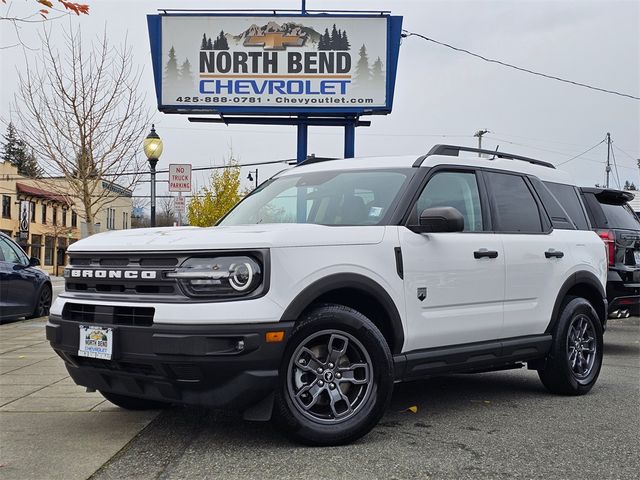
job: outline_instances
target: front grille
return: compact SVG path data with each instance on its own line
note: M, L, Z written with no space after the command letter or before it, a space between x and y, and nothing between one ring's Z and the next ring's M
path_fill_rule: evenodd
M106 306L108 305L93 305L67 302L64 307L62 314L62 319L67 320L88 323L92 323L135 326L152 326L153 320L155 309L150 307Z
M65 271L65 283L66 291L77 294L77 297L102 295L127 297L132 296L147 297L145 301L153 301L154 297L161 297L172 296L178 300L186 299L175 279L165 278L165 273L172 270L184 260L182 255L168 254L162 257L158 254L134 254L129 257L125 257L121 254L105 254L75 253L70 256L69 269ZM141 278L134 278L124 277L130 272L134 272ZM142 278L142 272L151 273L153 278L146 277ZM80 276L71 276L71 270L75 270ZM119 276L110 276L115 273Z

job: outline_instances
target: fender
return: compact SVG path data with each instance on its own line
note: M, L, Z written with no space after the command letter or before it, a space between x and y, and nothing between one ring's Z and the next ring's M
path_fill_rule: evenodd
M288 306L279 321L295 321L310 304L322 295L331 291L347 288L358 290L375 298L382 306L391 323L391 327L394 344L393 354L401 352L404 342L404 330L401 318L397 308L393 300L384 288L371 278L359 274L349 273L341 273L328 276L314 282L301 291Z
M557 320L560 308L565 297L570 289L577 285L584 284L596 289L602 300L600 305L594 305L594 308L598 314L603 325L605 325L607 308L606 307L606 291L598 279L593 273L586 271L578 271L570 276L561 287L553 307L552 315L549 323L544 333L551 333Z

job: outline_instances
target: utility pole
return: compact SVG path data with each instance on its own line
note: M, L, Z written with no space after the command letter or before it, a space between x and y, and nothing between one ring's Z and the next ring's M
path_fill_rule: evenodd
M606 174L606 188L609 188L609 179L611 170L610 161L611 138L609 133L608 131L606 135L607 139L607 153Z
M478 149L482 149L482 138L484 134L490 133L490 131L486 129L482 129L477 131L473 136L478 138ZM478 156L481 157L481 153L479 153Z

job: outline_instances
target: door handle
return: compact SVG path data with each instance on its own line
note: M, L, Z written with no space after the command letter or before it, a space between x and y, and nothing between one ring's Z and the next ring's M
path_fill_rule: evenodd
M481 249L477 251L474 251L474 258L476 259L485 258L483 257L490 258L497 258L498 256L498 252L496 251L490 251L486 249Z
M545 252L545 257L548 258L563 258L564 254L562 251L550 250L549 250Z

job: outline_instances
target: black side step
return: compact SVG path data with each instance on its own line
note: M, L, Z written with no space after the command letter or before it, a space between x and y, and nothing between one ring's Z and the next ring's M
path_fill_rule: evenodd
M544 358L550 350L552 339L551 334L542 334L497 340L411 351L403 354L394 355L395 380L408 380L422 378L430 375L448 373L457 373L478 370L487 371L500 368L513 363Z

